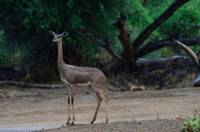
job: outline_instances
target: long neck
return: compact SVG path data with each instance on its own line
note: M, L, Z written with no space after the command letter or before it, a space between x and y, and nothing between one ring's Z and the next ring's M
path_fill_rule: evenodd
M62 39L57 42L58 44L57 43L58 47L58 66L62 65L64 63L63 54L62 41Z

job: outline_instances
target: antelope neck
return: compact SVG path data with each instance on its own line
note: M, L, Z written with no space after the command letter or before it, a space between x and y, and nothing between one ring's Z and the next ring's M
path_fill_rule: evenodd
M63 54L62 41L62 39L57 42L58 50L58 66L60 66L64 63Z

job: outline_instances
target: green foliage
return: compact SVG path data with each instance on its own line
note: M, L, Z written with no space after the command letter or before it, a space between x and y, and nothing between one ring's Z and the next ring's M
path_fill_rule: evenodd
M1 46L4 42L4 33L1 29L0 31L0 44Z
M0 64L4 63L5 61L6 63L6 54L2 47L2 46L4 42L4 33L1 29L0 32Z
M25 52L28 50L23 48L18 44L7 46L6 45L5 40L4 31L1 30L0 33L0 62L1 66L4 66L13 67L17 65L20 65L23 60L24 56L28 55L29 54ZM8 48L5 48L6 47Z
M190 117L182 124L181 128L181 132L199 132L200 130L200 116L199 115L195 115L195 116Z
M193 0L179 9L173 16L162 25L155 31L152 34L147 41L151 41L164 39L169 37L169 34L173 33L177 34L177 37L182 38L186 38L199 37L200 33L200 12L197 5L199 5L200 1L198 0ZM159 0L149 1L147 6L145 8L142 4L141 1L137 0L128 0L130 1L129 5L129 17L128 21L129 27L133 30L131 35L133 39L137 37L137 35L143 31L145 27L154 21L158 16L165 11L174 0ZM170 47L166 47L168 48L165 48L150 54L146 57L151 58L167 57L172 55L177 54L177 51ZM193 49L197 50L199 48L197 47L193 47Z
M176 34L180 37L191 37L199 35L200 31L198 27L200 26L199 22L200 20L200 15L199 17L200 11L199 12L198 7L196 5L200 4L200 1L194 1L194 3L192 2L186 5L176 12L176 14L168 21L161 27L161 31L168 34L169 33L173 32L174 33L178 33Z
M87 0L83 1L77 0L62 0L58 1L54 0L50 1L40 0L1 0L0 5L1 9L0 10L0 24L5 32L6 41L6 45L4 48L9 48L9 50L15 49L14 45L19 44L19 46L28 50L27 53L32 53L25 57L25 60L38 60L38 58L41 58L42 63L45 63L46 58L52 57L50 50L55 55L56 51L54 46L50 45L51 41L51 37L48 33L49 29L58 32L68 31L70 35L66 40L65 38L65 43L70 43L66 45L65 44L66 56L73 54L73 57L78 57L82 56L86 61L90 61L94 59L95 53L98 52L97 46L89 41L83 36L79 33L78 28L81 26L85 27L87 30L101 37L106 36L113 36L112 26L110 26L113 19L117 16L118 10L120 4L119 0L110 1L104 0ZM68 53L69 50L72 53Z

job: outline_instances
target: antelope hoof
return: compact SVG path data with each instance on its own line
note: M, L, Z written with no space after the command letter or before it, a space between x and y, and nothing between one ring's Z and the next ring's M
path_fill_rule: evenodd
M70 124L68 120L66 123L66 125L69 125Z
M67 120L66 125L69 125L70 123L70 119L68 119L68 122Z
M108 120L107 119L105 123L108 124Z
M93 121L89 122L92 124L95 122Z
M72 121L71 125L75 125L74 121L73 123Z

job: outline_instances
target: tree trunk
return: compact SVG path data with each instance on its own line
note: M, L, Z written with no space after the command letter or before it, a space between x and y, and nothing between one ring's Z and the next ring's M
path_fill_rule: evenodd
M130 35L127 29L125 24L126 20L126 18L124 14L122 13L121 13L119 18L118 19L113 25L113 26L119 30L119 33L118 38L120 41L123 48L123 50L121 56L126 60L130 70L133 70L136 66L135 60L131 60L133 59L134 52L133 54L133 47L132 47Z
M146 6L148 2L148 0L144 0L143 3L144 6Z

